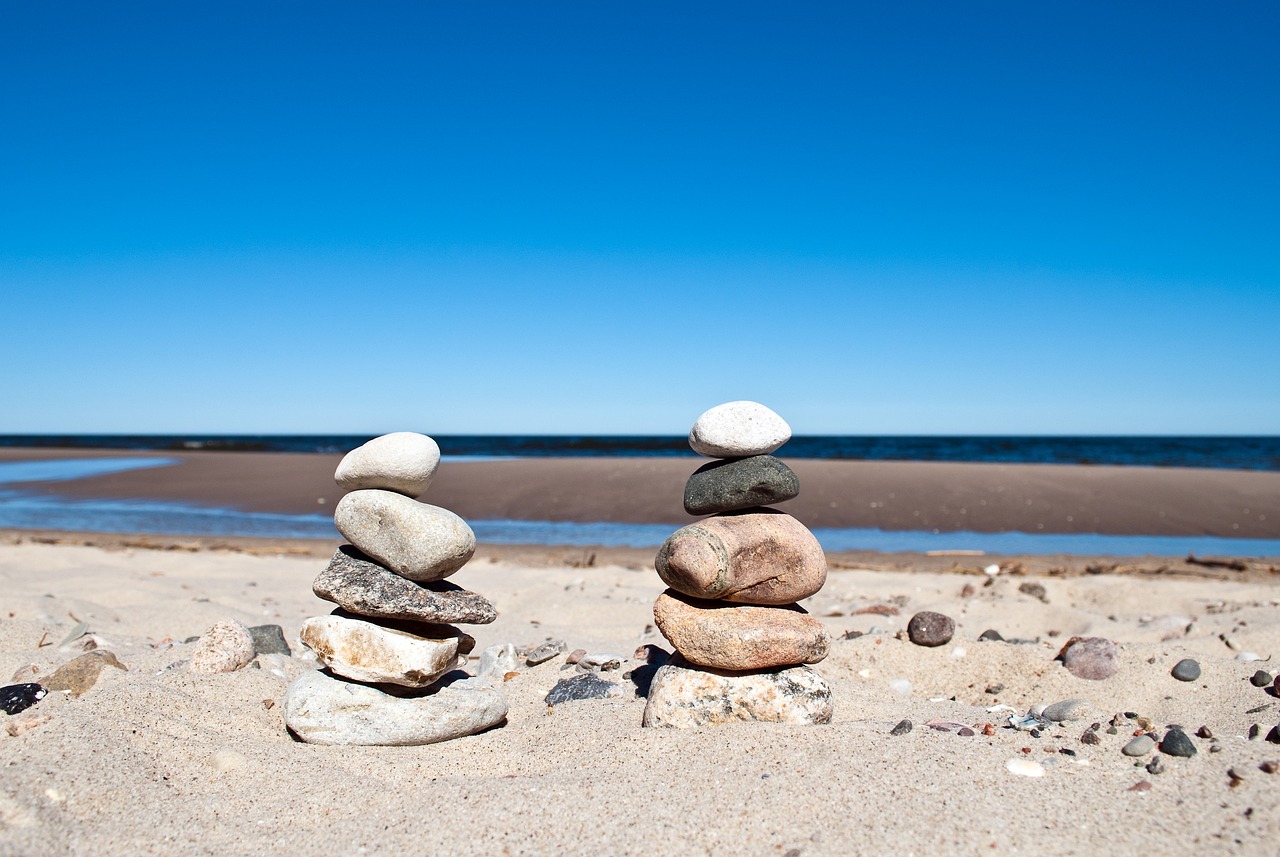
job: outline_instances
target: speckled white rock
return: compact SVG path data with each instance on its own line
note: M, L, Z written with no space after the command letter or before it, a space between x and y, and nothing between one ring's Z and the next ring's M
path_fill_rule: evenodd
M449 510L418 502L406 496L385 490L366 489L350 492L340 500L335 510L335 524L340 533L362 552L403 577L421 583L444 579L464 565L474 554L476 541L474 533L464 520Z
M403 695L392 695L376 688L336 678L323 671L311 671L298 678L286 693L283 708L285 724L303 742L324 745L396 746L430 744L477 733L500 723L507 715L507 703L499 691L487 681L479 679L462 679L432 690L407 692Z
M252 638L246 627L232 620L225 620L214 624L197 642L190 658L190 671L201 673L231 672L247 666L255 657L255 649Z
M750 401L735 401L716 406L703 413L695 422L689 436L689 444L694 451L707 457L728 458L760 455L774 452L791 438L791 427L777 414L766 406Z
M387 683L416 688L428 687L457 663L458 638L431 639L357 619L331 615L310 618L303 623L300 638L332 672L356 681L372 683Z
M796 666L778 670L735 672L695 667L678 654L657 670L652 680L642 722L645 727L694 728L734 722L755 721L794 725L829 724L833 713L831 688L821 674L807 666Z
M341 461L335 473L335 481L343 490L379 489L393 491L415 499L426 491L440 461L440 450L433 438L413 432L395 432L375 438L349 452Z

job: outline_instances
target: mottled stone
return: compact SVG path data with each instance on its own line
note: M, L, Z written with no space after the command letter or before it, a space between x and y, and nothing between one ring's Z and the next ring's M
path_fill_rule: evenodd
M476 733L502 722L507 712L507 703L496 688L485 680L464 678L449 682L448 678L428 689L393 693L377 688L337 678L324 671L311 671L296 679L286 693L283 708L285 724L303 742L327 745L418 745L440 742Z
M1085 680L1103 680L1113 675L1116 671L1116 647L1112 641L1099 637L1072 637L1063 647L1057 657L1072 675Z
M1167 755L1186 758L1194 756L1197 752L1195 745L1182 729L1172 728L1166 732L1159 745L1160 751Z
M61 666L42 683L47 689L66 692L73 696L80 696L94 686L103 670L110 667L122 670L128 669L112 652L105 650L95 650L72 660Z
M913 723L908 719L902 720L891 729L890 734L892 736L899 736L910 733L913 729Z
M1098 713L1086 699L1067 699L1046 706L1040 714L1041 719L1051 722L1068 722L1082 720L1093 716Z
M1144 734L1135 737L1124 745L1121 750L1122 754L1132 757L1138 757L1143 756L1152 751L1155 746L1155 741L1148 735Z
M582 673L572 677L558 681L545 698L545 702L551 706L571 701L610 698L621 698L625 695L622 686L618 683L606 680L593 673Z
M795 518L772 509L708 518L680 529L669 537L660 548L655 561L658 574L669 587L694 597L753 604L776 605L794 603L819 591L826 580L827 568L825 554L814 536Z
M419 582L441 580L460 569L474 554L476 543L474 533L464 520L449 510L421 503L394 492L368 489L349 493L340 500L335 510L335 524L340 533L362 552L403 577Z
M515 646L509 643L487 647L480 655L476 671L478 677L495 679L501 681L508 672L518 671L520 664Z
M458 642L456 638L429 639L359 619L329 615L309 618L303 623L300 638L334 674L357 681L369 683L387 683L416 688L427 687L455 666L457 659Z
M917 645L928 647L934 647L943 645L950 641L954 633L955 627L954 620L943 614L930 611L922 611L915 614L909 622L907 630L909 639Z
M744 721L757 721L796 725L829 724L833 711L831 689L820 673L808 666L796 666L778 670L735 672L695 667L677 653L658 670L653 678L643 718L643 726L692 728Z
M255 656L253 641L246 627L232 620L225 620L214 624L196 643L190 659L190 668L193 672L209 674L223 672L231 672L247 666Z
M828 655L830 636L823 624L796 605L780 606L739 605L695 599L668 589L655 601L654 614L657 627L680 654L692 664L726 670L753 670L820 662Z
M350 546L342 546L335 554L329 565L314 581L313 590L317 596L335 603L347 611L362 616L440 623L486 624L494 621L497 615L493 605L482 596L462 589L446 581L417 584L372 561Z
M563 640L550 640L543 643L530 647L522 652L526 665L533 666L543 663L555 657L559 654L567 651L567 643Z
M1197 680L1201 674L1201 668L1196 660L1188 658L1179 661L1171 670L1171 676L1177 680L1184 682L1189 682Z
M724 458L750 456L771 453L787 442L791 436L791 428L780 416L765 406L752 401L735 401L716 406L703 413L695 422L689 436L689 444L694 451L707 457Z
M799 496L799 479L785 463L771 455L760 455L743 458L713 462L700 467L687 480L684 493L684 508L690 515L706 515L780 503Z
M372 439L346 454L335 471L335 480L338 486L347 491L370 489L388 490L412 498L420 497L427 489L440 461L440 449L432 438L414 432L395 432Z
M258 626L252 626L247 629L252 639L256 655L267 655L276 654L286 656L291 656L292 652L285 639L282 627L276 623Z
M47 695L47 689L38 683L22 683L0 687L0 708L6 715L15 715L34 705Z

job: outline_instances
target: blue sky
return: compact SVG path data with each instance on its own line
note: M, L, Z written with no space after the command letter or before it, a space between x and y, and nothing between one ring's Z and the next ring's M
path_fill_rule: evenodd
M1280 7L1275 4L775 3L81 3L7 4L0 27L0 284L7 323L0 341L0 432L455 432L682 433L703 409L729 399L754 398L779 410L799 433L1280 433Z

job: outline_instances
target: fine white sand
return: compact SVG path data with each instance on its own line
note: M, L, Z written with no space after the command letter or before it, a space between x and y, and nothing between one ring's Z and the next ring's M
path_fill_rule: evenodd
M80 621L130 669L108 671L79 699L55 693L18 718L0 718L0 854L708 854L1274 854L1280 833L1280 775L1260 771L1260 762L1280 759L1280 745L1245 738L1255 722L1263 735L1280 720L1276 698L1247 680L1261 664L1237 662L1235 649L1280 655L1280 589L1273 582L1102 575L1063 578L958 574L833 570L825 590L806 604L839 638L820 668L836 689L835 723L802 729L751 723L689 732L641 729L642 698L588 701L547 708L542 697L566 671L561 658L525 671L502 686L512 706L506 726L445 744L405 748L335 748L300 744L286 733L279 711L288 680L315 664L300 657L218 676L195 675L178 665L193 647L180 642L222 619L281 624L293 646L302 620L330 608L309 592L324 559L210 551L117 550L27 543L0 544L0 682L37 680L82 651L58 644ZM659 642L649 610L662 585L649 568L540 566L506 555L476 559L452 579L493 599L500 620L473 630L480 646L561 638L572 648L631 655L640 642ZM1087 722L1051 730L1039 738L1003 727L982 735L982 724L1002 725L1009 713L984 710L999 703L1018 708L1077 696L1092 701L1105 728L1112 712L1139 712L1155 725L1209 726L1219 742L1194 738L1200 752L1191 759L1163 757L1164 772L1152 775L1119 752L1136 724L1089 747L1078 740ZM1119 674L1100 683L1073 678L1053 657L1074 634L1107 636L1119 644ZM896 635L915 611L935 609L957 619L956 638L938 649L923 649ZM1199 659L1204 675L1194 683L1176 682L1168 671L1183 656ZM1006 769L1010 759L1036 760L1045 774L1029 779ZM928 728L931 719L980 727L973 738ZM3 726L39 715L48 721L12 738ZM987 628L1040 643L977 642ZM914 721L914 731L894 738L888 732L902 718ZM1044 585L1047 603L1018 589L1028 582ZM852 612L877 605L898 608L897 616ZM906 694L890 687L899 678L911 682Z

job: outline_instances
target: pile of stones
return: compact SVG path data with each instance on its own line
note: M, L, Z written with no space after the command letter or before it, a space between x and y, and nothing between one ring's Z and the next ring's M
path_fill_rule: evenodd
M771 454L791 438L790 426L772 410L758 403L738 401L714 407L696 420L688 440L696 453L719 460L699 468L686 483L684 502L687 513L711 516L675 532L660 548L654 565L668 588L654 603L655 624L677 653L653 675L643 725L688 728L737 721L763 721L796 724L828 723L832 715L831 690L824 678L809 666L826 658L831 638L823 625L795 603L820 591L828 571L824 554L813 534L794 517L764 506L798 497L799 483L794 472Z
M337 505L334 524L346 540L312 586L316 595L339 606L331 614L306 620L299 636L328 669L308 672L290 685L283 707L286 726L302 741L320 744L409 745L433 743L479 732L502 722L508 712L505 700L493 685L456 669L476 642L451 623L486 624L497 619L492 603L445 580L468 563L476 547L475 535L463 519L448 510L416 501L426 490L440 462L440 450L433 439L417 433L400 432L377 437L343 457L334 478L348 492Z

